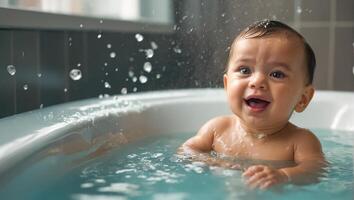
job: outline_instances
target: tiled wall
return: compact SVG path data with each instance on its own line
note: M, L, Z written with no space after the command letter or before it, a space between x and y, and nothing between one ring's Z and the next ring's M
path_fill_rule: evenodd
M239 0L221 1L199 0L175 0L175 33L143 33L144 40L138 43L133 32L103 32L102 37L98 38L99 31L83 31L10 29L0 28L0 118L6 116L68 101L98 96L102 94L119 94L123 88L127 88L128 92L141 91L193 87L222 87L222 76L229 46L235 35L246 25L256 20L267 18L280 20L286 22L300 31L314 48L317 58L317 66L314 83L318 89L354 91L354 76L353 72L354 62L354 15L353 0L298 0L288 1L270 0L266 1L258 0ZM73 81L69 76L69 71L74 68L79 68L82 72L82 78L78 81ZM153 40L158 46L152 58L147 59L144 50L150 48ZM150 80L146 83L134 82L128 71L133 71L135 78L145 74ZM11 76L5 68L9 65L15 65L17 74ZM154 66L150 74L144 71L143 66L148 61ZM111 52L115 52L117 56L113 59L109 56ZM104 87L105 80L110 84L111 88ZM25 85L29 86L27 90L23 89ZM108 44L113 46L107 49Z

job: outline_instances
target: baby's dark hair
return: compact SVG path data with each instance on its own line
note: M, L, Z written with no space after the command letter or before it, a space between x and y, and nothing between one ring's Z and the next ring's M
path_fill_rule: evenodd
M312 84L314 76L314 73L316 65L316 60L314 52L312 48L301 34L289 26L283 23L278 21L265 19L265 20L258 21L252 24L247 27L236 37L231 46L227 62L226 70L227 70L230 59L231 54L232 56L232 48L236 40L240 39L238 38L243 38L247 39L252 38L258 38L262 37L276 33L283 32L287 32L292 33L298 37L300 38L304 45L306 63L307 67L308 80L308 84Z

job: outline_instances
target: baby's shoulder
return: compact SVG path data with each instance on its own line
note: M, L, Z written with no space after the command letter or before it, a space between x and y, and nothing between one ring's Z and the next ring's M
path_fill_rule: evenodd
M201 129L204 132L222 132L227 129L231 126L234 120L232 117L233 116L219 116L211 119L204 124Z
M293 124L290 132L291 132L292 139L295 139L295 141L313 141L315 140L316 141L318 140L316 136L311 130L304 128L298 127L294 125Z

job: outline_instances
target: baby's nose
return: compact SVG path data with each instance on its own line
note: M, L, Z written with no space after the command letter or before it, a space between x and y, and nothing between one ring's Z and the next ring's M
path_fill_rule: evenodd
M266 80L266 76L264 74L260 73L254 73L251 79L249 84L250 88L255 89L266 89L267 87L266 88L267 83Z

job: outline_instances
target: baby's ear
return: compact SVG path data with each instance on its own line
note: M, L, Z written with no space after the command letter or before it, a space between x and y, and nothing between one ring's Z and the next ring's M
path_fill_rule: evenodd
M225 91L227 89L227 85L228 79L227 74L224 74L223 79L224 87Z
M295 109L296 112L303 112L310 102L314 94L314 88L312 84L306 86L300 99L298 103L296 104Z

